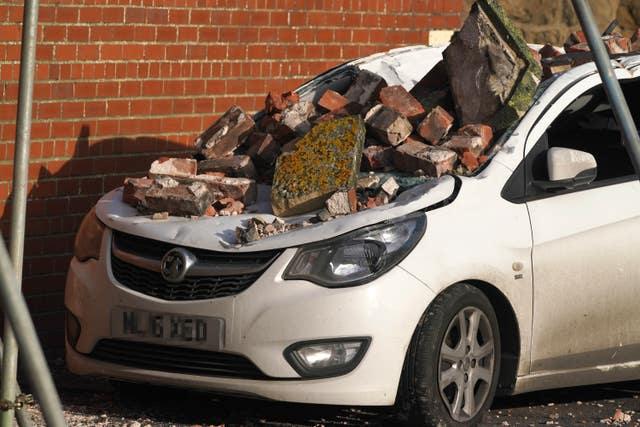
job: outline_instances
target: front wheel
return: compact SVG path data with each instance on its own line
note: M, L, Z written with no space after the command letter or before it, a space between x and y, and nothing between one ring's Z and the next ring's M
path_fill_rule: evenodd
M416 330L405 369L403 397L411 416L411 426L474 426L480 421L491 404L497 387L500 363L500 335L495 312L488 298L478 289L468 284L457 284L448 289L436 298L427 310Z

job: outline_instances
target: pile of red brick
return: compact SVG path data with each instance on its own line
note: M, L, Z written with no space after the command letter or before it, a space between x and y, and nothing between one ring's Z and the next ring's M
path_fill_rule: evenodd
M570 34L564 44L565 54L550 44L544 45L540 50L535 53L543 68L543 77L547 78L593 60L591 52L585 36L581 30ZM602 39L610 55L640 52L640 28L629 38L614 32L610 34L603 35Z
M274 212L282 216L316 212L315 221L322 221L390 203L402 189L397 181L411 177L423 177L410 182L416 183L445 174L470 174L484 162L492 148L493 130L503 130L525 110L507 99L490 106L493 110L477 112L464 101L475 98L469 94L482 94L487 88L466 80L466 71L456 66L464 63L466 38L454 37L441 62L408 92L403 86L388 86L383 77L365 69L358 70L349 87L341 93L329 89L315 98L319 101L302 100L295 92L267 94L264 112L256 116L257 123L239 107L233 106L195 140L196 154L190 159L159 159L152 164L147 178L130 178L125 183L123 200L144 212L163 219L168 216L233 215L243 213L244 207L256 201L257 183L274 184L272 203ZM503 56L508 57L510 49L531 65L517 69L539 79L541 65L545 78L592 59L582 32L571 34L565 46L566 54L550 45L532 53L522 39L509 48L503 47ZM336 176L317 177L315 172L298 171L302 166L291 169L291 164L308 166L330 161L322 155L339 149L322 150L329 145L339 146L347 134L351 135L344 167L328 167ZM279 220L270 223L255 217L246 229L237 228L238 241L246 242L296 228ZM473 35L479 61L487 61L479 52L492 42L492 34L475 34L476 23L489 18L475 7L461 31ZM616 33L602 38L612 54L640 50L640 29L629 40ZM515 36L507 22L498 21L502 29L497 33L506 40ZM538 80L530 76L535 86L522 83L518 90L526 97L531 97ZM507 79L509 70L498 70L486 75L490 79ZM289 160L286 179L288 186L275 190L283 176L285 159ZM499 11L499 5L489 2L484 7ZM330 186L339 177L348 185ZM494 49L492 60L501 61L500 52ZM486 117L488 123L481 123L472 117ZM347 162L350 153L357 161ZM344 117L356 117L347 124Z

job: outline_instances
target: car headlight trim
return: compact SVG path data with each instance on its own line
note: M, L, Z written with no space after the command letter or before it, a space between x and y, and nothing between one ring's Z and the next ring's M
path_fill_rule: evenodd
M105 229L105 225L99 220L96 214L96 209L94 206L87 214L82 221L76 235L74 246L74 255L79 261L83 262L92 259L99 260L103 233Z
M306 280L324 287L333 288L356 286L368 283L388 271L404 259L413 249L424 235L426 228L426 215L421 211L397 219L362 228L332 239L300 247L282 275L285 280Z

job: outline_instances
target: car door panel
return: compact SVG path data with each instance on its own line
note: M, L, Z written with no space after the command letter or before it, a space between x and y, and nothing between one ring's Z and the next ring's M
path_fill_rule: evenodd
M640 264L635 260L640 243L640 181L629 181L528 202L533 234L534 314L531 372L572 369L627 362L638 359L640 352L640 319L637 303L640 299Z

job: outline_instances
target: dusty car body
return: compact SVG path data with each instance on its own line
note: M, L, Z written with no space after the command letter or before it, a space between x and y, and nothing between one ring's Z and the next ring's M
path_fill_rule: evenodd
M430 362L437 378L435 386L452 423L473 422L495 393L514 394L540 389L637 378L640 373L640 318L638 313L640 267L633 257L640 242L640 183L630 164L593 63L585 64L544 82L527 114L499 140L489 161L471 176L445 176L409 189L388 205L243 245L234 244L233 232L252 215L154 221L122 202L119 189L104 196L96 205L94 222L79 233L80 244L93 238L96 250L71 261L64 300L68 310L66 351L69 369L76 374L105 376L122 380L202 389L295 402L356 405L390 405L421 388L405 389L406 379ZM405 227L393 237L410 246L381 275L347 286L327 286L286 275L306 248L337 247L373 234L372 226L394 234L394 227ZM367 68L409 89L441 59L442 48L412 47L364 58L320 76L298 90L302 98L318 98L326 87L340 89L348 80L350 67ZM161 261L173 248L184 248L200 262L200 278L218 275L230 280L202 282L213 291L203 297L180 297L185 288L162 294ZM599 172L586 181L550 185L548 152L554 146L592 154ZM629 100L640 95L640 54L619 59L615 71ZM342 365L314 370L299 359L321 349L343 355ZM262 187L252 211L269 218L268 187ZM420 357L421 341L431 333L439 345L434 358ZM464 350L460 336L472 328L484 338ZM447 300L462 304L447 316ZM636 120L640 120L640 108L631 106Z

